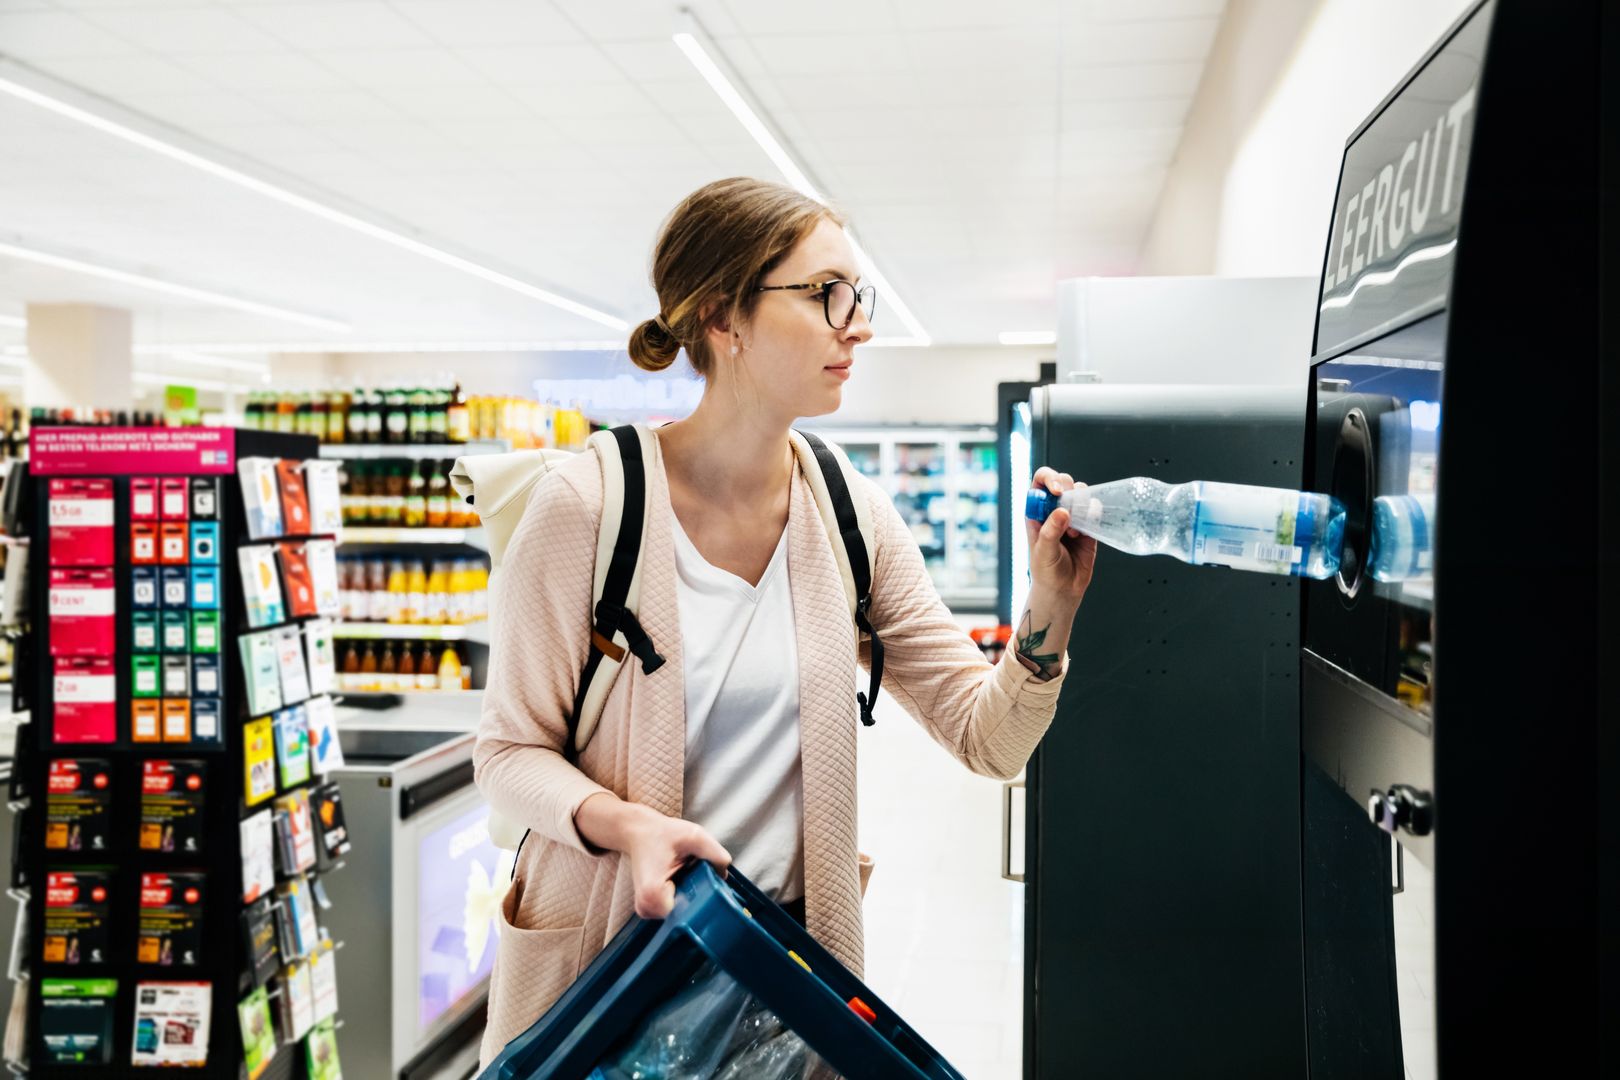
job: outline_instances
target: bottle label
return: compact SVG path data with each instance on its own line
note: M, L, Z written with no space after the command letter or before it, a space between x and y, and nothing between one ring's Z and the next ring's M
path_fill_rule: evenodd
M1294 491L1202 482L1194 522L1191 562L1196 565L1220 565L1245 570L1284 574L1297 573L1306 553L1295 543L1297 523L1300 512L1300 494Z

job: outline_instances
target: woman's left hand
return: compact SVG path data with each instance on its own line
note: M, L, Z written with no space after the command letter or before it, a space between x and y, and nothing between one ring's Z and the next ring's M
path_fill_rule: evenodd
M1025 523L1030 550L1031 592L1044 592L1054 599L1066 600L1078 607L1091 581L1097 548L1095 539L1069 527L1070 514L1058 507L1043 525L1026 518ZM1072 476L1042 465L1034 474L1032 490L1043 490L1059 495L1078 486Z

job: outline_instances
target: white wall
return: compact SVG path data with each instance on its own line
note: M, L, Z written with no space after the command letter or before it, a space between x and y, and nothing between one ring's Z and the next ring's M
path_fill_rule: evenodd
M1463 11L1470 0L1233 0L1214 48L1143 254L1142 273L1211 273L1227 276L1320 275L1340 159L1346 138Z

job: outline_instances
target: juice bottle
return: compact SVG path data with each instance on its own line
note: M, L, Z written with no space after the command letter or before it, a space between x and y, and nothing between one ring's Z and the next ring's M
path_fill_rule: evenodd
M352 642L345 643L337 685L340 690L359 690L360 678L360 660L359 655Z
M472 564L469 574L469 583L471 598L469 620L474 621L482 621L488 618L488 596L489 568L480 561Z
M411 642L402 642L396 674L397 688L402 691L410 691L416 688L417 667Z
M403 561L395 560L388 565L384 621L395 624L405 623L409 621L409 573Z
M378 669L377 658L372 643L368 641L365 645L363 654L360 661L358 680L359 684L358 689L365 691L375 691L380 689L377 673Z
M419 617L422 621L432 625L442 625L449 621L448 603L449 599L449 576L447 565L440 561L435 561L425 583L425 601Z
M417 674L416 679L416 688L420 690L433 690L438 688L438 677L430 644L423 642L420 648L420 655L416 665Z
M407 487L403 516L403 525L408 528L419 528L428 524L427 511L427 485L421 469L412 467L408 472Z
M461 690L466 691L472 690L472 669L463 645L458 644L456 648L457 657L461 672Z
M389 642L384 645L382 658L378 667L379 685L383 691L397 691L399 688L397 662L393 643Z
M453 625L465 625L470 619L470 601L468 563L464 560L454 560L450 566L447 606L447 622Z
M389 572L387 564L382 559L372 559L367 564L368 620L374 622L389 622L390 606L390 597L388 592Z
M449 523L450 507L450 494L448 480L449 464L432 461L424 461L421 466L421 474L426 483L425 520L428 527L439 528L447 527Z
M398 621L411 624L420 624L428 621L429 610L428 587L428 577L425 564L420 560L415 560L410 565L407 580L407 588L405 615Z
M460 690L462 686L462 679L460 659L452 643L445 643L438 664L438 688L442 691Z

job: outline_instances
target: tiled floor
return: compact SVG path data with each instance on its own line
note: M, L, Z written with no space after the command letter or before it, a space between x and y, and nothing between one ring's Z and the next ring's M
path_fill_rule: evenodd
M1002 784L970 773L936 743L889 696L879 696L876 726L861 731L859 788L861 848L877 862L866 900L866 982L970 1080L1017 1080L1021 1075L1023 886L1001 880Z

